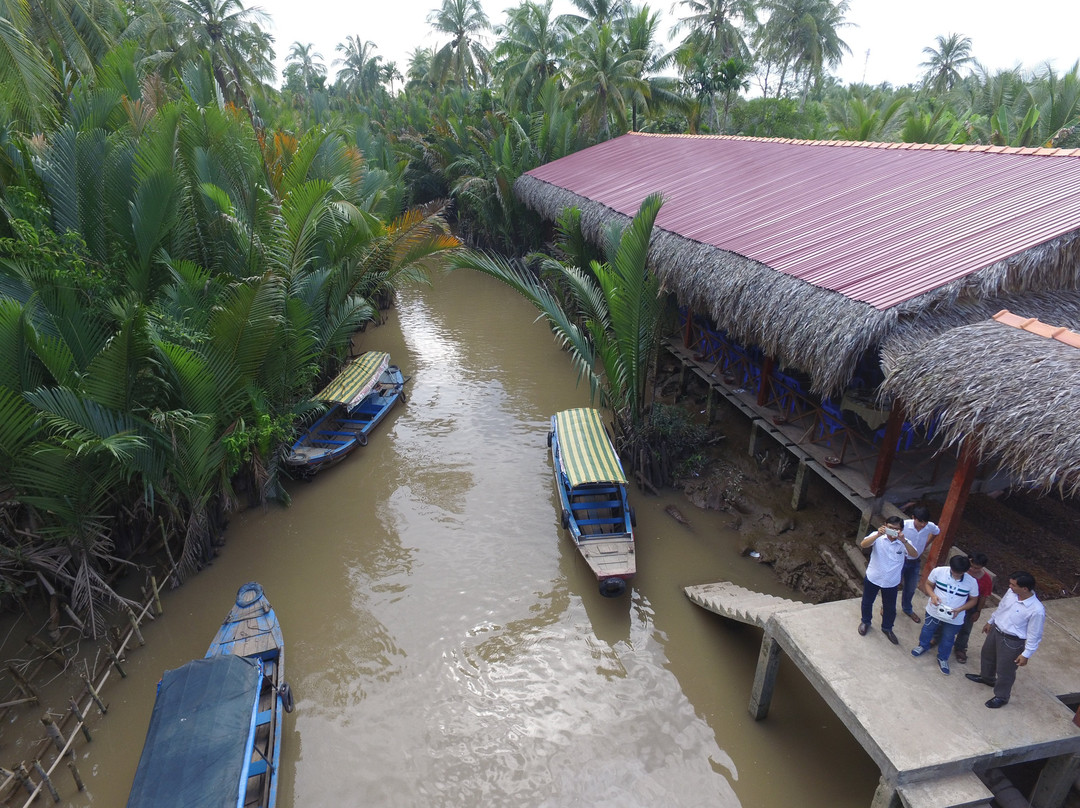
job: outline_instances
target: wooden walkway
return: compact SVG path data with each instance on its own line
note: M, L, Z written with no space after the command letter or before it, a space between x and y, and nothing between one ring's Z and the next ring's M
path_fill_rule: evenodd
M1019 672L1010 705L997 711L983 707L989 690L964 678L963 672L976 672L978 667L955 665L951 676L942 676L932 658L911 658L920 627L904 619L893 629L900 639L899 647L891 644L876 625L865 638L856 633L860 617L860 599L810 605L756 593L725 581L686 587L686 595L699 606L727 618L763 627L764 634L749 704L750 713L760 720L767 716L782 652L795 664L881 769L881 780L870 808L964 808L989 805L993 795L977 774L992 768L1028 761L1047 761L1030 798L1031 808L1061 808L1080 767L1080 728L1073 724L1074 713L1064 702L1080 699L1080 597L1046 602L1048 618L1045 637L1030 665ZM922 611L925 598L917 594L916 610ZM972 644L982 642L978 631Z
M814 473L856 507L863 516L858 535L865 535L873 518L892 515L905 516L894 504L925 498L945 498L957 463L954 457L927 447L896 453L886 491L879 498L870 491L870 484L877 460L877 449L871 439L868 428L862 429L852 424L832 433L818 426L822 415L808 408L799 414L782 414L774 402L765 406L757 404L757 391L738 386L739 382L717 371L714 363L703 360L682 345L681 338L670 338L666 344L668 351L679 360L686 372L693 373L709 386L705 417L711 421L715 416L716 401L725 400L750 419L751 431L748 452L755 456L768 449L778 449L791 455L797 464L792 501L793 508L800 509L806 490L807 474ZM972 492L986 492L1006 487L1009 481L1002 475L976 481ZM842 455L844 461L838 465L827 460Z

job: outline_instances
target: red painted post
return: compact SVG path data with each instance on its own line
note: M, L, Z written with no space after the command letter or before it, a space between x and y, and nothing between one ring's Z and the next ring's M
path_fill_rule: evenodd
M899 403L894 401L891 409L878 455L876 466L870 485L871 492L876 496L880 496L884 493L890 472L892 463L896 453L896 447L905 417L903 408Z
M952 544L952 537L958 528L967 499L978 468L976 453L972 447L970 439L965 439L961 447L957 466L944 504L939 522L940 533L934 538L927 556L928 562L923 568L921 577L922 581L926 580L930 570L945 563Z

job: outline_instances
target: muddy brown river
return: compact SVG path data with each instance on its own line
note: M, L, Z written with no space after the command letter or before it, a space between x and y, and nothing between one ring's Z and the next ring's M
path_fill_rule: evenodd
M202 655L241 583L258 580L279 614L286 642L286 675L297 704L285 723L278 808L525 806L529 808L735 806L866 807L877 785L878 769L788 660L783 661L770 716L757 723L746 712L762 632L712 616L686 600L683 586L722 579L790 598L768 569L738 554L737 537L722 527L724 516L696 510L676 494L659 498L631 492L638 516L638 576L627 596L604 600L561 528L546 439L549 415L560 409L588 404L588 392L533 310L508 289L483 276L460 273L403 293L386 325L362 334L362 348L387 350L408 377L408 404L395 410L366 447L312 482L291 484L292 503L233 517L221 555L214 564L164 599L165 617L146 628L147 646L129 654L126 680L111 679L106 687L109 715L93 722L94 742L79 745L79 764L89 790L78 796L63 776L64 805L121 807L126 801L161 671ZM2 765L17 763L23 744L6 728L0 742ZM663 511L675 503L692 522L684 527Z

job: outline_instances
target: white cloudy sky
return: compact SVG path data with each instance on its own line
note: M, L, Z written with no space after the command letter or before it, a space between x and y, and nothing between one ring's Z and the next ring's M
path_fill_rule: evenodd
M1068 69L1080 56L1080 3L1075 0L1047 0L1030 4L1001 0L850 0L849 21L853 24L841 32L852 51L837 72L842 81L890 82L897 86L919 79L924 47L934 44L935 36L957 32L972 39L974 57L992 70L1010 68L1019 64L1031 71L1049 62L1059 71ZM394 61L404 73L410 52L417 46L429 47L444 44L434 38L426 21L429 13L442 3L437 0L244 0L245 7L259 7L270 15L280 69L293 42L312 43L332 72L336 45L350 35L374 42L385 61ZM666 32L682 13L681 7L666 0L657 0L648 4L663 14ZM481 0L493 24L503 21L505 8L517 5L517 0ZM555 12L572 11L570 0L555 0Z

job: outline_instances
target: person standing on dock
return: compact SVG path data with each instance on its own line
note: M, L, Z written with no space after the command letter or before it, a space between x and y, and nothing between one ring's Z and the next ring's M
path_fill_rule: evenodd
M966 674L967 679L994 687L994 696L985 703L986 708L997 709L1008 703L1018 668L1025 666L1040 644L1043 635L1045 620L1045 608L1035 594L1036 581L1028 571L1018 571L1009 576L1009 589L982 630L987 636L982 647L980 675Z
M930 520L929 510L923 506L915 506L910 513L913 518L903 521L903 532L906 539L917 551L916 556L905 561L902 572L902 588L901 609L914 623L921 623L920 617L914 612L913 596L919 581L921 572L921 558L931 537L940 534L940 528Z
M964 625L967 611L974 607L978 601L978 583L968 572L972 564L966 556L958 555L951 558L948 565L932 569L922 589L928 597L925 622L920 634L918 646L910 652L916 658L930 649L935 634L940 630L941 634L937 655L939 668L943 674L950 675L948 662L957 634Z
M900 644L893 631L896 614L896 598L905 559L918 557L918 552L903 533L903 520L894 516L886 519L885 524L862 540L859 546L863 549L871 548L871 554L863 584L863 592L861 608L861 621L857 630L860 636L866 635L872 623L873 605L880 591L882 598L882 631L892 644Z
M968 557L971 565L968 572L977 581L979 593L976 604L964 613L965 617L964 623L957 634L953 648L953 654L957 662L961 664L966 664L968 656L968 648L970 635L974 625L979 619L983 608L992 591L992 576L985 568L988 562L987 556L980 552L975 552ZM940 641L942 632L940 626L933 641Z

